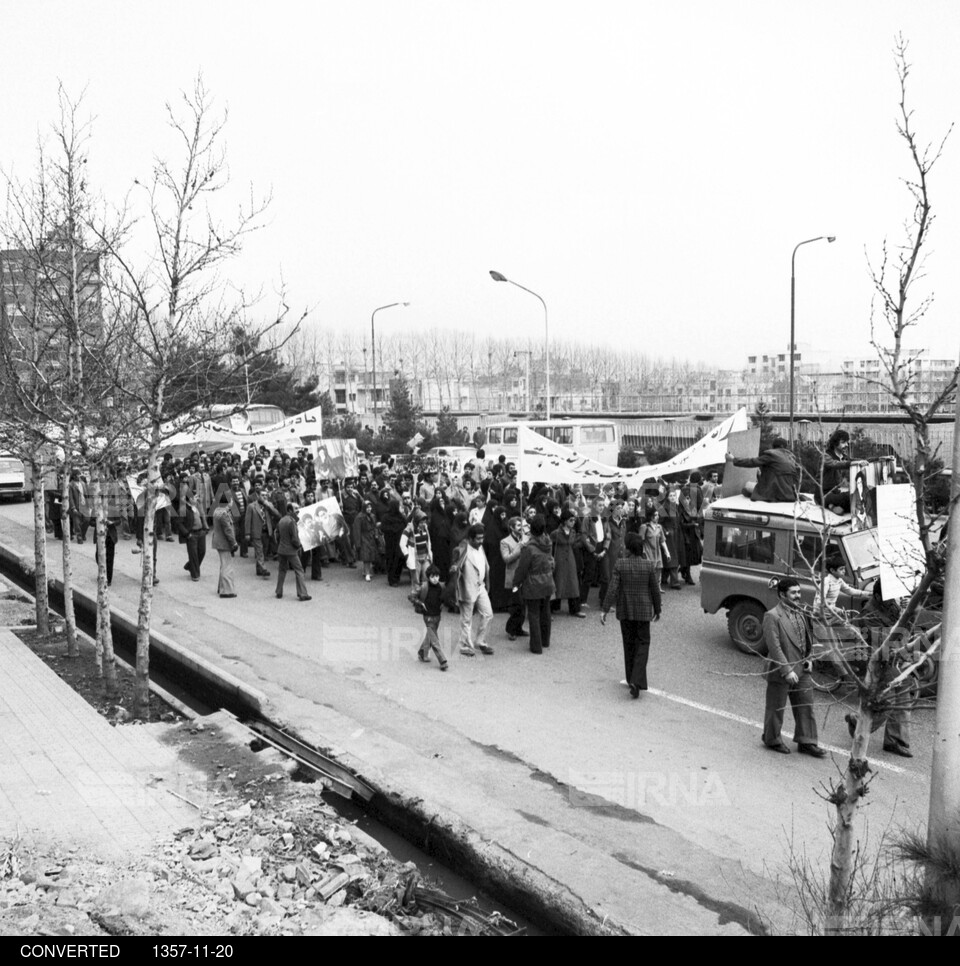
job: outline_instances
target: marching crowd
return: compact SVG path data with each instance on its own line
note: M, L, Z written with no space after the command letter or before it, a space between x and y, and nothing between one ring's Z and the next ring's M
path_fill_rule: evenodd
M256 575L269 579L271 561L277 565L276 597L282 597L287 570L294 572L298 600L311 600L306 578L319 582L324 567L334 562L356 571L368 583L383 576L389 586L409 585L409 599L427 626L419 658L429 662L431 652L447 668L437 631L445 609L460 616L458 648L463 656L494 653L487 636L495 612L505 612L507 639L528 638L530 652L540 654L550 646L550 623L564 601L570 617L584 618L594 588L603 614L615 607L624 637L626 678L634 695L646 687L644 672L650 621L660 616L660 586L676 590L694 582L690 569L701 562L703 512L717 491L717 474L691 473L685 482L638 490L611 483L586 494L581 486L518 483L515 465L503 458L487 460L482 449L457 472L440 468L406 472L393 461L359 465L358 476L340 481L318 478L311 453L303 449L295 455L252 448L247 454L193 454L181 460L165 453L160 464L161 496L155 518L153 554L158 541L178 541L186 547L185 571L198 582L208 543L219 554L218 594L227 598L236 596L235 559L252 557ZM104 484L107 580L112 581L115 548L122 539L136 540L132 553L144 550L143 490L148 475L120 465ZM347 529L318 534L319 546L304 550L297 532L301 509L329 497L336 498ZM93 515L89 483L75 470L70 477L68 508L71 538L83 544ZM59 486L47 491L49 519L56 536L63 536ZM643 560L643 589L637 590L637 566Z

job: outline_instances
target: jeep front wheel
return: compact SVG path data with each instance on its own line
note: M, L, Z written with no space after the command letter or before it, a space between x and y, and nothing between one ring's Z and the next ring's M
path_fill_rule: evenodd
M728 630L731 639L737 648L745 653L763 656L762 646L763 642L762 622L765 612L763 607L757 602L750 600L740 600L729 609L727 618Z

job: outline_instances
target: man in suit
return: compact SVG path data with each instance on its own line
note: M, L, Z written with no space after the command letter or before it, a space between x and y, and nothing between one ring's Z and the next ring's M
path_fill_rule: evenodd
M629 686L631 698L638 699L640 690L648 690L646 670L651 637L650 621L659 621L661 612L661 592L654 562L643 556L644 542L638 533L627 533L625 545L628 555L617 560L614 566L609 586L602 600L601 624L605 624L608 612L615 606L615 614L620 623L623 644L626 682Z
M287 569L293 570L295 576L298 600L305 601L312 599L308 592L300 559L301 544L298 533L298 516L299 508L297 504L291 502L286 505L286 512L277 526L277 540L278 578L276 592L276 598L282 598Z
M268 546L274 520L272 506L263 498L259 483L254 483L251 488L243 525L254 551L257 576L269 577L270 573L265 567L265 542Z
M509 533L500 542L500 551L505 569L505 588L513 590L514 577L525 541L523 536L522 523L520 516L514 516L508 522ZM509 606L509 614L506 624L506 632L509 640L513 641L518 637L528 637L528 633L523 630L524 616L524 601L520 594L511 594L511 602Z
M453 554L446 593L452 603L459 607L461 615L459 646L460 653L469 657L476 656L476 649L491 656L494 652L486 643L486 634L493 617L492 605L489 598L490 570L483 547L484 528L482 524L473 524L469 529L466 538L458 544ZM475 638L471 637L474 610L479 614L480 620Z
M212 548L218 552L220 564L218 591L220 598L236 598L234 579L234 565L233 556L238 548L230 505L224 501L230 498L225 494L213 515L212 534Z
M783 716L788 699L792 707L795 723L795 739L800 753L822 758L827 754L818 744L817 728L813 713L813 693L809 661L812 644L809 623L800 609L801 593L799 583L794 577L784 577L776 584L780 602L765 614L763 622L763 636L767 652L764 675L767 681L763 742L770 750L789 755L790 750L781 739Z
M248 554L245 523L248 498L239 477L233 476L230 480L230 487L229 496L231 516L241 557L246 557Z

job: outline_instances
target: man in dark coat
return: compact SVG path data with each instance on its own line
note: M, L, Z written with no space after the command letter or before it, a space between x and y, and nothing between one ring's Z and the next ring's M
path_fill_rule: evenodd
M601 624L605 624L607 614L613 606L620 624L623 643L625 674L632 698L637 699L640 691L648 689L646 670L649 652L651 621L659 621L661 612L661 594L654 563L643 556L643 540L637 533L628 533L625 540L628 556L619 559L615 564L607 592L602 602Z
M730 453L726 453L726 460L735 466L748 468L756 467L760 470L757 481L750 495L752 501L795 503L797 496L801 473L799 465L786 440L780 437L774 437L770 448L755 458L736 458Z
M792 707L795 723L794 741L798 742L798 752L820 758L827 754L818 744L817 728L813 713L813 694L809 660L812 646L810 626L805 616L800 610L801 594L799 583L794 577L784 577L777 584L779 603L765 614L763 622L763 637L767 652L764 675L767 681L763 744L771 750L787 755L790 751L780 738L784 712L788 699Z
M286 573L289 568L295 575L298 600L304 601L311 599L306 586L303 567L300 560L301 543L299 538L297 521L299 508L297 504L291 502L286 505L286 512L277 526L278 547L277 551L278 567L278 577L276 593L277 598L282 598Z

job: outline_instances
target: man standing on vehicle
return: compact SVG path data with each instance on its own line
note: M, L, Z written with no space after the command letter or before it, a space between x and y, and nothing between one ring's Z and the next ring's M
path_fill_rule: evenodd
M769 750L788 755L791 751L782 741L781 734L784 712L788 700L792 707L795 724L794 738L800 753L822 758L827 754L818 744L817 728L813 712L813 691L810 673L811 633L806 617L800 610L801 590L796 578L784 577L777 584L779 603L765 614L763 622L763 635L767 653L764 675L767 681L763 742Z

